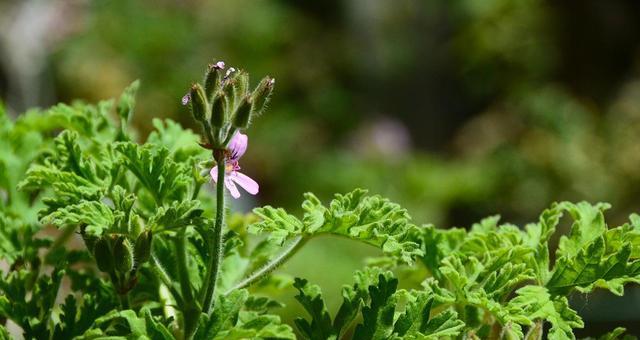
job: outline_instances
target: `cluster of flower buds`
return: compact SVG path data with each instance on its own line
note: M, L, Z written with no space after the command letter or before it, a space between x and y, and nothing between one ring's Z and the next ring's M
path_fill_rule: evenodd
M247 128L254 116L261 113L267 104L274 87L275 80L268 76L263 79L254 90L250 90L249 81L249 75L245 72L231 67L225 70L225 63L220 61L209 65L205 74L203 85L197 83L192 86L189 92L182 99L182 105L189 105L194 118L202 125L206 141L203 145L210 149L221 149L225 148L236 131Z
M110 234L99 237L90 236L85 233L83 228L81 228L81 233L86 244L96 260L97 267L100 271L111 274L119 273L119 277L132 276L126 281L131 282L135 282L135 272L141 265L149 260L150 256L153 236L151 230L143 230L137 237L133 245L127 236L119 234ZM125 286L121 284L120 287Z

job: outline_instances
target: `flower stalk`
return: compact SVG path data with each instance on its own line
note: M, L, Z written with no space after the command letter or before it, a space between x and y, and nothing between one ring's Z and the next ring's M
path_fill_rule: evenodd
M246 288L259 281L286 262L302 248L308 241L311 238L307 236L297 236L291 241L289 243L286 249L265 265L238 283L226 292L225 291L225 296L236 290Z
M223 258L222 254L223 244L222 231L224 220L225 194L224 196L225 171L218 171L217 175L216 196L216 213L213 231L210 241L211 246L211 250L202 291L204 292L202 307L204 313L208 313L213 307L214 303L215 288L221 263ZM223 150L218 150L213 154L218 167L222 169L226 168L226 157Z
M189 277L188 265L187 264L186 233L185 229L181 229L174 241L178 258L177 260L178 274L183 302L182 310L183 312L184 336L185 339L190 339L196 331L198 323L198 318L200 311L193 297L192 289Z

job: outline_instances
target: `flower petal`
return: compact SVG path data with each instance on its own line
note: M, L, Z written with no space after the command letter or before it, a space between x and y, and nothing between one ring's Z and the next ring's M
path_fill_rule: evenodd
M225 179L225 185L229 191L232 197L236 199L240 197L241 196L239 191L233 181L228 177L226 178Z
M218 166L214 166L210 171L210 176L212 177L213 181L217 183L218 170Z
M227 147L231 155L230 161L236 161L243 156L246 151L248 144L248 136L239 132L236 132L230 141Z
M241 173L236 171L236 172L231 173L230 178L244 189L250 194L255 195L257 194L259 190L259 186L257 182L249 177Z

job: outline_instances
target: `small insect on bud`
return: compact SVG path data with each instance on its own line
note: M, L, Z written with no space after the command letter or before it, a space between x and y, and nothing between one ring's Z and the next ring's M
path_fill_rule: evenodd
M99 270L103 272L109 272L113 271L114 267L114 259L110 248L110 244L109 240L105 237L101 237L95 244L93 250L93 254L96 260L97 265Z
M152 230L144 230L138 237L136 241L134 249L135 255L136 266L137 266L148 261L150 257L152 242Z
M232 125L237 128L242 129L247 128L249 124L251 118L252 106L251 98L248 96L244 96L240 101L235 112L233 119Z
M182 105L184 106L188 104L190 100L190 93L188 93L184 95L181 100Z
M219 128L223 126L226 120L226 109L225 111L226 97L223 92L219 92L214 95L211 106L211 110L210 121L212 126Z
M236 70L234 67L230 67L227 71L224 78L225 80L229 78Z
M218 62L214 64L210 64L205 75L204 84L205 94L207 99L211 100L212 95L217 92L220 88L223 77L223 70L226 64L222 61L218 61Z
M133 253L131 245L129 241L123 236L121 236L116 239L113 249L113 255L115 262L115 269L122 273L127 273L133 269Z
M257 115L263 112L269 100L274 88L275 83L275 79L268 76L262 79L262 80L252 93L251 98L253 105L254 111Z
M206 117L208 102L205 96L204 90L200 84L194 84L191 88L189 95L191 104L191 110L194 117L197 121L205 121Z

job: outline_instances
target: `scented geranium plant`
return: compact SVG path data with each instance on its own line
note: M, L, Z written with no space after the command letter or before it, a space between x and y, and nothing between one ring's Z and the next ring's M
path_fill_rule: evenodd
M199 135L169 120L153 120L155 129L141 145L128 124L135 107L136 82L117 100L93 104L61 104L43 112L33 110L12 121L0 110L0 255L4 264L0 286L0 338L19 336L29 339L548 339L574 339L574 331L585 324L569 303L569 296L603 289L622 296L626 284L640 283L640 216L632 215L627 223L614 228L607 225L603 216L608 204L558 202L542 213L539 220L522 227L500 223L498 217L489 217L466 229L443 229L417 224L401 206L361 189L338 195L326 205L311 193L305 194L301 217L267 205L246 216L229 211L227 201L259 193L259 184L251 178L259 169L241 169L241 158L249 146L249 124L264 111L276 81L267 76L251 89L248 73L217 62L208 67L202 84L194 84L182 100L201 128ZM379 248L380 256L369 261L342 289L342 303L336 311L327 309L320 287L302 278L290 278L273 272L313 238L328 233ZM297 290L295 298L305 310L291 325L283 323L277 313L283 304L271 298L266 288L282 289L289 286ZM564 215L571 224L569 234L560 236L557 248L549 245ZM400 289L398 275L419 277L422 284ZM603 335L603 339L624 339L624 328Z

